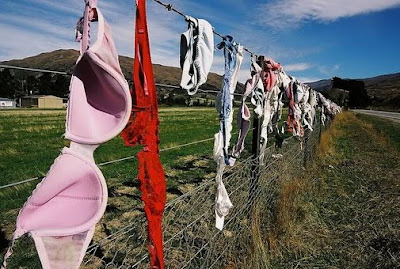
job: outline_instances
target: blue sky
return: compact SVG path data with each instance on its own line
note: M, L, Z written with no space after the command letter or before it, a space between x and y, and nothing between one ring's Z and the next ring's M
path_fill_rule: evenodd
M281 63L287 72L306 82L337 76L351 78L362 78L391 73L400 72L400 0L238 0L222 0L216 1L196 0L164 0L186 14L208 20L219 33L232 35L237 41L256 53L265 55ZM83 10L83 0L20 0L16 1L0 0L0 60L18 59L62 48L78 48L78 44L74 42L74 27ZM177 67L179 63L179 44L180 34L185 31L187 26L184 20L176 14L168 11L151 0L148 0L148 18L153 62ZM120 54L133 57L134 0L99 0L99 6L111 26L117 49ZM212 71L222 75L224 61L222 52L216 51ZM247 53L240 74L240 81L244 82L249 75L249 57ZM214 42L219 42L217 35Z

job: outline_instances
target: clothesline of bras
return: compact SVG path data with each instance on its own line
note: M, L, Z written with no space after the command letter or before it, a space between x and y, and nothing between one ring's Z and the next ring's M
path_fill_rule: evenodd
M214 135L215 139L213 151L213 157L217 164L216 179L217 188L215 200L215 227L222 231L224 225L224 220L233 206L223 181L225 166L234 166L245 146L244 142L249 131L251 114L247 104L247 100L249 97L254 108L254 116L262 120L259 132L260 138L259 142L260 154L256 158L263 164L268 138L268 134L274 132L278 140L282 140L282 134L286 131L292 132L293 136L298 137L301 145L301 138L304 134L304 128L313 131L317 105L321 107L322 113L321 121L323 124L327 115L333 115L340 112L341 108L294 77L287 75L280 64L271 59L256 55L234 40L232 36L224 36L218 33L208 21L188 16L177 10L170 4L166 4L158 0L153 0L169 10L173 11L184 17L188 24L188 30L181 35L180 50L180 65L182 72L180 87L186 90L190 96L196 94L200 86L207 82L207 77L212 65L215 50L223 50L225 61L225 69L222 88L218 94L215 101L220 123L219 131ZM230 145L234 108L233 96L235 92L240 68L243 61L244 51L251 54L250 78L246 81L237 119L239 134L236 143L231 150ZM284 96L289 103L288 119L280 126L282 114ZM214 47L214 34L222 38L221 42Z
M252 64L251 70L254 66L253 59L260 58L265 56L260 56L247 48L234 41L232 37L228 35L223 35L217 32L213 26L207 21L203 19L197 19L187 15L175 8L172 4L168 4L158 0L153 0L168 10L176 13L185 19L188 23L188 31L181 35L181 40L180 63L183 73L180 88L186 89L189 95L195 94L200 86L206 82L208 73L211 67L213 58L213 51L224 47L217 47L227 42L232 43L232 45L240 47L241 52L239 70L243 59L243 51L251 54ZM279 70L286 75L281 65L266 57L265 63L269 73L269 77L267 81L267 91L271 90L276 80L274 73ZM326 105L332 105L334 110L339 110L337 105L318 93L317 98ZM307 85L305 85L293 77L288 76L291 81L298 85L307 89L312 89ZM214 48L214 41L213 34L219 36L223 41ZM230 95L242 96L231 91ZM174 88L179 88L176 86L168 85ZM191 73L186 78L187 73ZM234 84L237 84L237 78Z
M162 217L166 200L165 175L160 161L158 129L159 122L157 98L152 67L146 15L145 0L136 0L135 47L133 78L134 86L132 96L119 64L110 28L97 6L97 0L85 0L84 16L77 21L76 37L80 45L80 54L71 79L65 138L71 141L69 147L65 147L54 162L45 178L37 186L18 213L14 235L4 258L2 268L7 267L7 260L12 254L15 240L28 233L33 237L43 267L47 269L59 267L78 268L93 237L96 225L105 212L108 196L106 180L94 161L93 154L97 147L121 133L127 146L141 145L142 149L138 154L138 175L148 226L148 246L151 268L164 268L162 236ZM222 231L225 217L233 206L223 182L225 168L233 165L243 150L245 138L250 129L250 111L246 103L248 96L253 104L255 117L262 119L260 141L260 154L252 157L262 163L266 149L268 132L273 130L280 136L279 120L282 114L283 94L289 101L289 114L285 129L301 138L303 126L312 130L317 100L329 114L339 112L337 105L285 73L279 64L262 56L257 57L251 52L251 78L246 81L238 116L239 132L237 142L229 155L233 116L233 98L245 49L230 36L224 36L222 41L214 48L214 30L207 21L186 16L168 5L168 9L176 12L185 17L188 23L188 30L181 35L181 58L182 77L180 86L193 96L205 82L211 67L215 48L224 51L225 71L222 88L216 98L216 108L219 115L219 130L214 136L213 157L217 164L215 205L216 227ZM96 43L90 44L90 23L95 21L99 24ZM74 250L66 252L66 248Z

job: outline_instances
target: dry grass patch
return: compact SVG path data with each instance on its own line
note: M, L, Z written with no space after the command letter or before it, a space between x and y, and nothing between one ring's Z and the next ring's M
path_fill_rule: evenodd
M192 162L198 160L199 157L196 155L185 155L187 156L183 156L178 158L178 162L187 163Z
M6 148L1 151L0 152L0 156L2 156L6 157L18 155L20 152L14 148Z
M353 113L347 112L342 112L336 116L330 127L326 131L322 133L318 147L317 152L318 157L323 158L327 158L338 157L336 149L335 151L334 141L341 135L340 126L345 125L349 122L353 121L356 119Z

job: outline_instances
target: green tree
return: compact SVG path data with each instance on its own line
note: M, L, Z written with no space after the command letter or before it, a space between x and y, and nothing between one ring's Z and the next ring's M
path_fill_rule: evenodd
M27 92L22 95L31 94L39 94L40 84L39 85L39 80L33 75L29 75L26 80L26 88Z
M362 81L347 79L342 79L338 77L333 77L332 80L332 88L336 88L343 89L349 91L348 106L351 107L356 107L360 108L365 107L369 105L369 99L368 95L366 91L364 82Z
M52 77L50 73L43 73L39 78L39 93L45 95L49 95L53 94L53 90Z
M56 75L55 78L55 80L53 84L53 89L52 94L59 97L67 97L69 93L69 88L70 78L64 75Z
M15 97L16 83L13 75L10 71L9 69L5 69L1 71L0 72L0 97L13 98Z

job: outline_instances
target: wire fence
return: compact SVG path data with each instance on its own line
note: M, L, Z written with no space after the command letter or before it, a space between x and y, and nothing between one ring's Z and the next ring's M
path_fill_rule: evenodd
M273 212L279 193L279 187L282 182L304 172L304 168L313 158L323 128L327 128L329 124L322 126L317 123L313 132L306 130L305 135L300 141L292 137L285 140L282 148L270 147L263 154L263 163L259 163L260 156L250 156L238 160L234 167L225 170L224 181L234 206L226 218L225 227L221 232L215 228L215 216L214 205L216 188L215 181L211 179L205 179L199 183L194 184L182 195L170 200L166 205L163 222L164 245L166 268L225 268L231 265L237 268L252 268L252 264L248 261L255 239L251 235L258 229L274 217ZM147 245L147 223L140 199L131 199L129 209L124 212L122 218L113 212L112 206L108 206L105 216L96 227L95 235L83 261L82 268L149 268ZM173 150L211 141L215 138L209 138L161 149L161 152ZM135 158L134 155L97 164L101 166L116 164ZM2 186L0 189L9 188L28 182L41 179L40 176ZM178 86L161 84L156 86L178 90ZM264 212L261 220L255 212L260 210ZM42 72L43 70L30 69L29 71ZM204 91L208 93L217 93L213 91ZM127 203L126 199L120 203Z
M302 148L298 140L292 137L285 140L282 147L278 149L273 146L266 149L264 163L258 163L259 158L253 156L237 161L235 167L226 171L224 177L224 181L234 206L226 218L224 229L220 231L215 228L214 198L216 189L215 180L204 181L182 195L167 203L163 219L164 245L166 268L225 268L232 264L237 268L249 268L246 259L250 251L254 223L260 221L255 218L254 210L262 210L271 217L279 192L279 187L282 182L304 172L304 167L313 157L319 141L321 125L317 125L313 132L306 132ZM143 211L136 211L123 227L103 238L94 239L88 250L83 263L83 268L148 268L149 264L146 239L147 235L145 215ZM250 180L256 176L257 180ZM268 222L268 218L263 220Z

